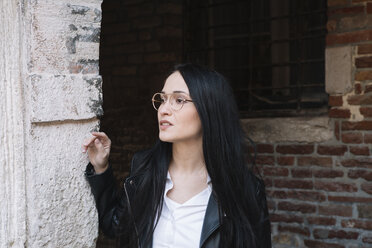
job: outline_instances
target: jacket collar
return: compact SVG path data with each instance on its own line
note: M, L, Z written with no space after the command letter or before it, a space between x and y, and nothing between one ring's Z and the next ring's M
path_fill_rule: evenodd
M209 200L206 211L202 228L201 236L200 241L200 247L202 247L205 242L212 233L216 230L217 230L220 225L219 214L219 209L217 201L215 196L212 191L212 193Z
M212 190L208 203L203 223L201 235L200 240L200 246L201 248L213 232L217 230L220 226L221 224L219 218L219 210L218 203L216 197ZM126 191L129 204L131 202L133 195L135 191L137 178L132 176L127 178L124 184L125 184L124 187ZM140 247L145 247L142 243ZM152 247L152 243L151 241L150 247ZM135 227L136 230L136 223L134 223ZM130 209L132 206L129 205ZM139 242L143 241L141 240L141 238Z

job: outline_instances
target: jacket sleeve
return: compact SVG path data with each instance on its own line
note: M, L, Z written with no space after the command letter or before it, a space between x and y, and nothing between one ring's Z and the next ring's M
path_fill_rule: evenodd
M98 212L99 221L99 225L104 234L112 238L120 236L124 233L123 228L124 225L120 225L121 221L130 221L128 217L128 211L127 200L123 190L120 192L118 192L112 170L111 166L104 172L100 174L95 174L93 166L89 163L86 168L85 175L91 187L91 190L94 196L95 201Z
M260 244L259 248L270 248L272 247L271 240L271 227L267 203L264 183L261 179L256 177L257 181L256 190L256 195L259 206L261 210L260 211L260 218L258 230L257 235L258 233L258 239Z

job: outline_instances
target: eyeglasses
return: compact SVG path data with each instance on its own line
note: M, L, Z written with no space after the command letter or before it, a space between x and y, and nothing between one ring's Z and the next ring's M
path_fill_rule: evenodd
M177 111L181 109L185 103L194 101L187 99L187 95L183 93L172 93L168 94L162 93L155 93L152 98L152 103L155 110L158 110L160 107L161 106L168 101L169 101L170 105L172 110Z

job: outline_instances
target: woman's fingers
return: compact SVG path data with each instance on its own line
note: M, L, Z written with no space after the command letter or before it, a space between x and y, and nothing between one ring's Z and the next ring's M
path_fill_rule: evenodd
M97 137L92 137L90 138L85 140L83 144L82 145L83 152L87 152L86 151L90 145L91 147L92 145L95 139L96 141Z
M110 147L111 143L111 141L107 135L103 132L92 132L92 135L97 137L102 144L105 148Z
M108 148L109 148L111 144L111 140L108 137L104 132L92 132L93 137L86 139L82 146L83 153L85 153L87 151L88 147L93 147L94 145L97 149Z

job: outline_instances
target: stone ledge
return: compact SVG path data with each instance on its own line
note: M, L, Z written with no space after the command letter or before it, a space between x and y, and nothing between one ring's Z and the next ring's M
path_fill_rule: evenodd
M324 142L332 139L334 136L333 128L328 117L295 117L289 118L271 118L243 119L241 121L243 129L251 139L258 143L294 142L313 143Z

